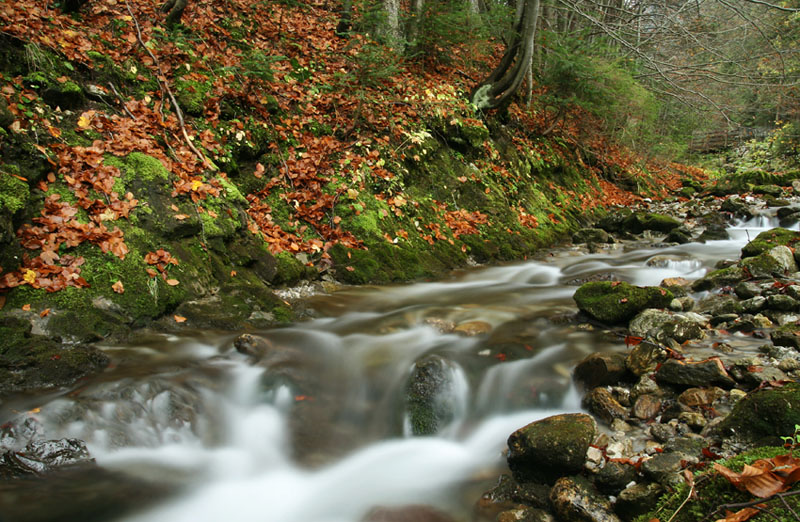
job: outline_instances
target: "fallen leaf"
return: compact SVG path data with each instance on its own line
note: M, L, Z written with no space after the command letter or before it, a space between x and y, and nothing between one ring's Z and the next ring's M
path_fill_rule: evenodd
M173 317L176 323L182 323L186 321L187 320L186 317L185 317L178 315L174 315Z
M42 310L39 314L41 318L47 317L49 315L50 311L50 309L49 308Z
M78 118L77 124L80 129L85 129L89 128L91 124L91 120L85 116L83 115Z
M21 309L24 311L30 311L31 307L31 305L30 304L26 304L21 307Z
M237 275L237 271L233 270L231 270L230 275L230 277L235 277Z
M170 286L175 286L179 284L179 281L175 279L168 279L164 282Z
M4 295L0 295L0 310L2 310L5 305L6 301L6 296Z
M120 294L124 293L124 286L121 280L117 280L112 286L112 290L116 293Z
M744 522L748 520L760 512L761 510L750 507L745 508L737 512L726 511L726 517L722 519L718 519L718 520L714 522Z
M346 266L345 269L351 272L355 270L355 268L351 266Z

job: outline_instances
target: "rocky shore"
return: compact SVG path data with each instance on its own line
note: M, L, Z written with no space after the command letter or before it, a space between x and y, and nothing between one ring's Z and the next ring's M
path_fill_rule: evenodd
M738 491L713 471L712 462L728 458L738 467L761 457L789 453L783 445L800 423L800 315L800 252L794 253L800 232L778 227L753 237L736 260L718 260L717 269L696 280L668 279L656 287L638 287L615 280L586 281L573 296L586 327L606 329L624 339L626 351L592 353L576 366L573 377L583 390L583 404L589 414L565 414L535 422L512 433L508 440L509 475L502 476L495 487L483 495L476 508L478 520L515 521L607 521L748 520L725 516L755 497ZM770 197L738 196L654 207L642 212L621 211L574 235L574 242L585 242L590 250L602 249L603 244L645 233L665 234L664 243L727 239L725 220L749 218L793 191L773 186L757 191ZM797 500L778 498L763 505L763 519L796 520ZM781 224L788 226L797 221L797 209L779 200ZM734 348L740 344L758 347L750 352Z

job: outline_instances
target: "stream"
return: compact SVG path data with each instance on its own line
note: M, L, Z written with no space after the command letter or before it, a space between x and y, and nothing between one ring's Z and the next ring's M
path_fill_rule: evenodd
M217 522L222 520L288 522L359 522L374 508L425 504L450 514L457 520L469 521L475 502L506 468L502 453L508 435L521 426L556 413L581 411L579 390L573 387L569 372L576 363L594 351L626 349L622 337L570 321L576 309L571 297L580 282L604 274L639 285L658 285L665 277L699 278L720 259L736 259L748 239L777 224L774 218L760 217L729 229L731 240L664 247L655 236L648 242L620 243L591 254L575 248L556 249L535 260L504 266L482 267L456 272L445 280L396 286L347 288L308 299L312 320L272 330L249 332L268 351L258 362L234 349L236 334L200 330L179 336L149 333L126 345L100 346L112 360L111 368L74 389L46 395L19 395L0 402L0 424L25 418L32 435L49 439L82 438L99 465L95 472L81 474L30 495L36 505L18 506L29 497L13 497L24 520L92 520ZM416 360L437 353L447 363L437 399L447 404L451 414L436 436L412 436L405 400L407 383ZM108 508L81 519L82 506L98 502L101 495ZM756 350L755 341L744 337L730 341L738 351ZM0 521L17 519L0 511Z

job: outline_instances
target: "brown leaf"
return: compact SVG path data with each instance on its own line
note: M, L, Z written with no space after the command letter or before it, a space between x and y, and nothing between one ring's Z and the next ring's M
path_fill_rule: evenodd
M30 304L26 304L21 307L21 309L24 311L30 311L31 307L31 305Z
M165 281L167 285L173 286L177 286L179 283L180 282L176 279L168 279Z
M181 316L176 314L173 317L176 323L182 323L186 321L187 320L186 317Z
M5 305L6 301L6 296L4 295L0 295L0 310L2 310Z
M112 290L116 293L120 294L124 293L124 286L121 280L117 280L112 286Z
M48 316L50 312L50 308L49 308L42 310L39 314L41 318L47 317Z
M748 520L760 512L759 510L751 507L747 507L737 512L726 511L726 517L723 519L719 519L714 522L744 522Z

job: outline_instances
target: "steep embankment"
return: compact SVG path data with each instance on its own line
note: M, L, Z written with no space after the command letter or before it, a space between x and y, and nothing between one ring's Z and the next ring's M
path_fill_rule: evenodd
M390 50L356 35L348 39L335 37L336 13L317 3L304 6L273 4L257 11L247 2L192 2L180 26L166 29L162 17L149 2L91 2L71 16L31 1L13 1L0 7L2 93L0 106L0 334L5 340L0 365L5 389L64 383L103 363L103 356L83 345L160 321L159 329L185 326L241 329L262 327L292 319L292 308L273 294L273 288L306 279L334 279L347 283L386 282L431 277L467 263L519 259L561 238L606 203L630 204L639 198L622 187L657 197L689 170L638 164L634 157L587 132L578 110L546 138L537 134L550 124L541 112L512 109L509 122L502 125L473 112L464 94L485 71L474 53L493 49L455 49L451 64L402 66Z

